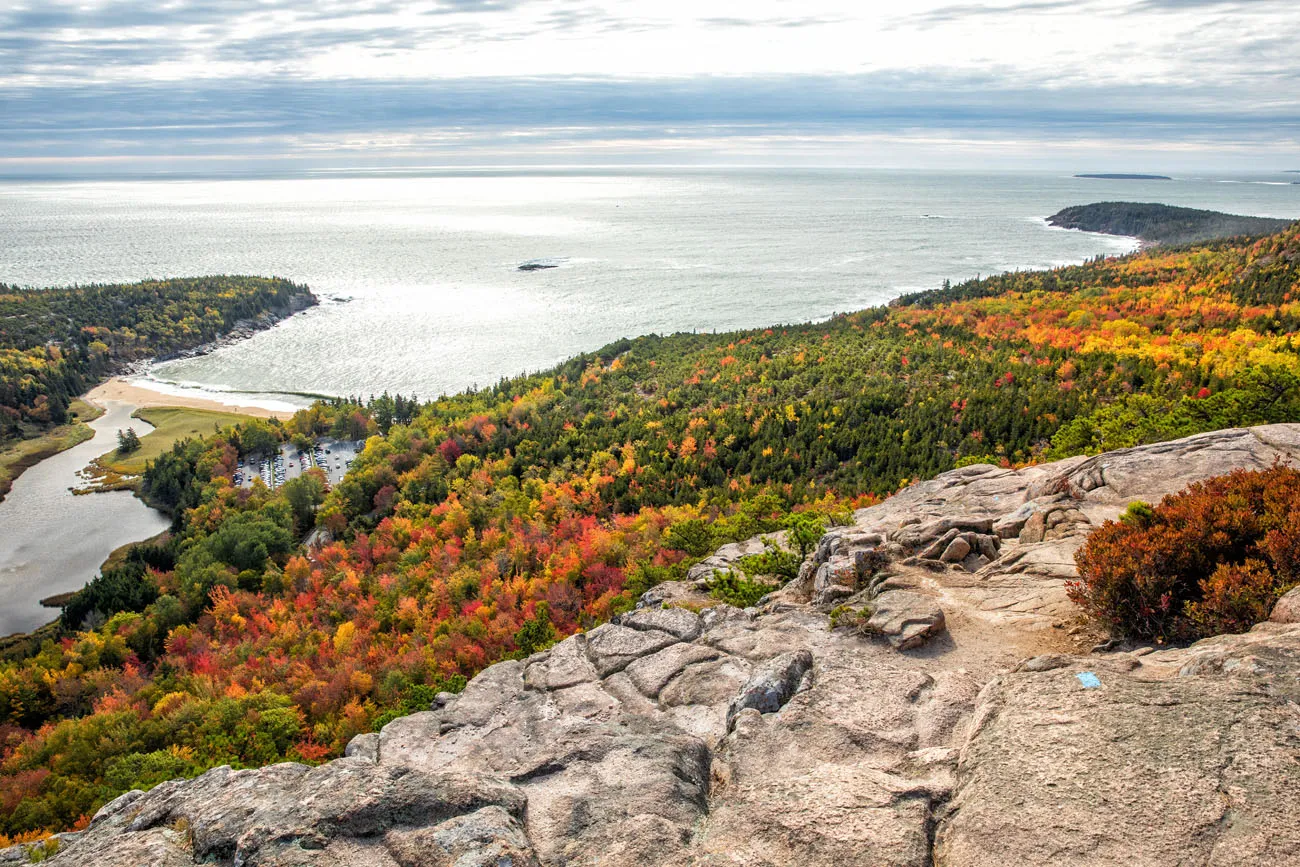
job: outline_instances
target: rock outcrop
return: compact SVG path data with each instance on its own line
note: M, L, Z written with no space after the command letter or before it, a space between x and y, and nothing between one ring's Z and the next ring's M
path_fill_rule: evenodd
M1290 624L1300 623L1300 586L1285 594L1275 605L1271 613L1270 621L1277 623Z
M1232 431L1017 471L971 466L912 487L828 533L797 579L752 610L713 606L690 584L658 586L629 614L528 658L492 665L459 694L352 741L347 756L316 768L288 764L241 772L223 768L112 801L48 863L55 865L351 865L355 867L532 867L536 865L1038 865L1284 864L1300 853L1300 685L1300 627L1280 604L1272 623L1184 648L1087 653L1100 637L1083 624L1063 591L1085 534L1135 499L1154 501L1200 478L1300 456L1300 425ZM709 568L725 568L756 541L715 558Z
M958 783L947 820L940 825L935 855L936 864L984 865L1029 864L1231 865L1296 863L1300 856L1300 819L1294 811L1300 776L1300 707L1295 703L1300 662L1300 628L1264 624L1248 635L1213 639L1186 650L1099 659L1070 659L1064 667L997 676L982 692L958 766Z
M896 650L904 650L921 646L931 637L944 631L945 619L943 611L929 596L905 590L892 590L880 594L872 600L870 618L867 623L867 628L874 633L885 636Z

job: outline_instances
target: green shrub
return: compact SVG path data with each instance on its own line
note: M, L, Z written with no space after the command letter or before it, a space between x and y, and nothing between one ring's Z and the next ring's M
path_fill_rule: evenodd
M640 597L651 588L668 581L683 580L687 571L683 563L667 565L657 565L637 563L630 570L622 592L611 607L611 617L634 609Z
M837 628L846 626L861 627L865 625L874 612L870 604L857 607L844 605L834 607L829 614L829 629L833 630Z
M816 546L825 532L828 520L826 516L812 511L790 513L785 522L790 546L797 552L799 562L803 561Z
M715 548L712 531L708 522L700 518L692 518L679 521L669 526L664 535L664 541L667 547L685 552L692 557L705 557Z
M397 706L391 708L376 716L372 722L372 730L377 731L394 719L430 709L437 694L441 692L461 693L468 683L467 677L457 674L445 679L440 678L429 684L411 684L402 691L401 700Z
M739 561L739 566L748 576L769 576L788 580L795 579L803 559L795 552L785 550L770 540L764 539L765 550L763 553L742 557Z
M60 848L60 840L56 837L50 837L44 841L27 849L27 855L30 863L39 863L51 858L59 852Z
M714 576L709 584L710 595L715 598L739 608L746 608L757 604L762 597L776 589L778 585L748 579L734 572L715 571Z
M826 515L812 511L802 511L788 514L783 522L787 540L785 548L768 538L763 539L765 548L764 553L742 557L739 564L747 575L777 577L788 581L795 578L803 562L816 546L825 532L828 520Z
M557 633L551 621L549 605L543 600L535 605L535 616L524 623L514 636L516 647L515 658L522 659L553 645L557 637Z

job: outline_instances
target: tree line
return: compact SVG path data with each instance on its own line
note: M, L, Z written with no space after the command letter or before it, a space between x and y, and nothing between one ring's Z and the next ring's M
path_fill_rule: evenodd
M239 276L206 277L38 289L0 284L0 442L37 434L50 425L65 423L70 401L129 362L199 347L229 333L237 323L270 314L281 315L316 302L307 288L283 279Z

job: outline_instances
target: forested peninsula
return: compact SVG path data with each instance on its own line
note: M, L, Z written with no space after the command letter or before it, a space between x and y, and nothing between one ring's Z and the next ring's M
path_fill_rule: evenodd
M1065 208L1048 218L1049 224L1057 227L1139 238L1144 243L1176 245L1237 236L1260 236L1281 231L1291 224L1291 220L1234 215L1213 211L1179 207L1156 203L1103 202Z
M542 372L423 404L397 396L318 403L283 423L254 421L175 446L144 473L144 490L176 514L168 540L136 547L68 603L57 640L12 649L0 668L0 717L7 733L0 775L0 831L14 835L85 826L98 807L120 793L225 764L247 768L291 759L313 764L339 754L353 737L420 709L496 660L518 659L627 610L649 588L683 575L721 544L786 529L790 551L771 548L747 569L752 576L792 577L825 528L912 481L973 463L1012 467L1225 428L1300 419L1300 225L1268 237L1148 251L1069 267L968 281L820 323L622 340ZM232 483L241 458L273 441L325 436L367 440L344 480L331 488L313 470L275 490ZM715 598L747 606L773 588L770 580L723 574L708 585Z
M194 349L224 337L241 327L263 327L318 302L306 287L282 279L241 276L204 277L38 289L0 284L0 452L20 454L0 467L0 498L29 455L15 444L47 435L69 422L69 406L76 397L130 363ZM75 441L75 436L64 434L60 442Z

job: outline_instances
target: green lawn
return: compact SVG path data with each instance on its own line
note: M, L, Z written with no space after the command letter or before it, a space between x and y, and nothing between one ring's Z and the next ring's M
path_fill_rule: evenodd
M146 464L171 448L174 443L189 437L198 437L212 434L214 429L250 421L253 417L241 414L188 408L155 407L138 409L133 415L153 425L155 430L141 437L141 448L135 452L121 457L114 449L96 460L104 469L123 475L138 475L144 472Z

